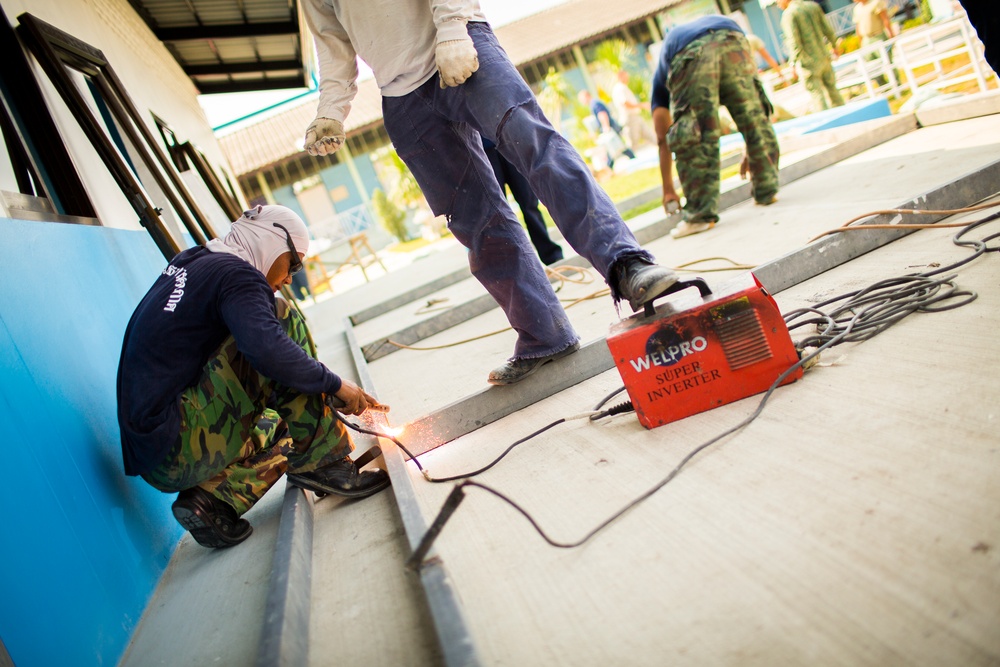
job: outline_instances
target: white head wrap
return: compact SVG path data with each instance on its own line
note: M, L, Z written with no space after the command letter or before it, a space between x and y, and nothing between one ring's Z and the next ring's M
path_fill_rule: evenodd
M306 225L296 213L287 207L276 205L259 205L245 212L238 220L234 221L228 234L221 239L213 239L205 245L210 252L222 252L237 255L266 275L276 259L289 250L285 231L273 224L277 223L287 229L297 252L307 254L309 245L309 237Z

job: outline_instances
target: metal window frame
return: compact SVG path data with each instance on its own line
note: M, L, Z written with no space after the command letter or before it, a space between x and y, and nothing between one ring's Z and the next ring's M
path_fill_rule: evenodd
M118 128L126 136L187 230L196 243L203 244L217 236L209 221L185 186L174 166L159 145L137 110L104 54L98 49L39 19L28 12L18 16L19 25L16 30L28 50L37 60L74 116L123 193L168 261L182 249L182 245L165 225L156 206L92 112L71 77L70 69L88 77L109 109Z
M94 207L44 102L43 96L13 29L0 8L0 76L0 116L4 117L3 132L12 162L21 196L47 200L46 207L63 216L76 216L80 219L92 219L97 216Z
M182 141L174 130L163 120L153 113L152 117L172 163L179 173L187 171L193 166L197 173L221 208L231 220L235 220L242 215L243 209L237 198L226 185L201 151L196 148L190 141Z

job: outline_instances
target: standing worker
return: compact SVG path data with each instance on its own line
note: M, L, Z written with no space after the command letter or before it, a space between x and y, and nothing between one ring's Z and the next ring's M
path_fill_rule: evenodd
M843 105L844 100L836 85L836 78L833 71L830 50L839 56L835 34L821 7L814 2L807 0L775 0L782 12L781 27L785 37L786 47L791 55L790 62L799 66L804 84L819 109L823 110Z
M635 151L643 141L647 141L652 145L656 145L656 138L651 128L642 116L642 106L635 94L628 85L629 75L625 70L620 70L617 74L617 80L612 89L612 100L624 124L628 147Z
M597 122L598 141L605 137L611 136L616 137L615 141L622 147L620 153L631 159L635 159L635 154L621 135L622 128L612 115L610 110L604 102L592 95L589 90L584 89L578 92L578 101L590 110ZM618 153L613 153L613 145L607 145L608 155L608 167L613 168L614 160Z
M651 254L642 249L605 192L599 188L579 154L548 122L530 89L498 43L476 0L306 0L303 4L307 21L316 39L321 78L317 117L307 129L304 144L310 155L329 155L345 141L343 124L357 90L358 56L370 66L380 87L385 128L398 154L414 175L435 215L447 215L451 231L468 250L471 270L504 311L517 336L512 358L489 374L488 383L504 385L518 382L546 363L578 350L579 339L530 245L530 241L501 192L483 149L481 134L529 180L533 192L544 202L566 241L606 279L615 302L626 300L635 311L670 288L678 278L672 270L654 264Z
M751 33L747 33L746 37L750 46L752 54L759 55L776 74L781 79L782 83L787 85L788 82L785 77L780 64L774 58L767 49L763 40L759 37Z
M862 46L868 46L874 43L888 40L893 37L893 30L884 0L854 0L853 19L855 23L856 33Z
M242 516L288 471L288 482L314 491L356 498L368 496L388 486L390 480L384 470L359 472L349 455L354 443L328 404L339 398L342 413L360 414L377 402L359 387L335 374L307 353L308 335L302 315L274 295L300 268L310 241L304 222L284 206L258 206L245 212L223 239L182 251L172 259L137 307L125 331L118 371L117 398L125 474L138 475L159 491L180 493L171 508L175 517L203 547L232 547L248 538L253 528Z
M676 155L678 175L685 195L684 220L670 232L676 238L710 230L719 219L720 162L719 151L719 105L726 105L744 139L754 201L763 206L777 201L779 148L774 130L769 120L770 104L755 73L756 69L746 38L736 21L712 14L672 28L664 41L652 86L652 116L658 143L664 207L668 213L680 202L673 184L671 151Z

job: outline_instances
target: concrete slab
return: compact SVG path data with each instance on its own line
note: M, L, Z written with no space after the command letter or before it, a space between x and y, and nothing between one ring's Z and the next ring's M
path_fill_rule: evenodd
M995 341L998 279L988 260L962 271L961 282L980 290L980 301L951 313L915 316L876 339L825 358L826 366L778 393L760 421L694 461L675 482L582 549L566 551L547 548L513 511L481 495L468 498L437 543L483 664L803 664L997 664L1000 587L993 538L998 533L995 416L997 384L985 373ZM994 162L1000 153L996 115L921 129L784 187L779 205L763 209L743 204L729 210L713 232L680 240L659 237L648 246L669 265L722 254L756 265L795 249L816 234L861 213L930 189L945 176ZM400 520L385 494L356 504L317 506L311 659L379 664L436 664L425 609L393 568L401 568ZM748 412L746 401L649 432L627 416L596 425L575 422L523 446L483 479L515 495L557 539L574 540L656 481L695 444ZM276 535L279 488L248 514L256 534L239 549L217 552L182 542L122 664L249 664L255 659ZM502 335L443 353L399 352L373 371L379 396L403 416L411 400L417 416L471 392L513 343ZM587 409L621 383L616 371L609 370L425 455L436 475L467 470L490 459L506 444L564 415ZM381 279L307 309L323 362L349 376L341 318L420 282L465 265L464 249L458 246L412 265L403 286ZM948 260L940 244L921 231L778 295L783 310L868 281L875 275ZM580 333L602 337L614 312L606 300L585 303L571 315ZM425 482L408 467L422 520L432 519L449 488ZM479 333L495 324L485 313L457 334Z
M959 284L980 292L978 301L954 312L914 315L871 341L837 348L802 380L778 391L758 422L702 453L670 484L578 550L550 548L513 509L474 489L438 539L438 552L448 562L485 661L492 664L769 665L996 664L1000 659L1000 577L995 564L1000 472L995 434L1000 387L982 367L993 355L1000 303L1000 265L992 253L960 271ZM598 424L576 422L558 427L521 447L479 480L515 498L555 540L572 542L658 482L697 444L747 416L758 402L755 397L647 432L629 415ZM510 442L560 417L587 408L621 382L612 370L427 454L423 464L437 477L474 469L492 458ZM891 275L957 260L969 253L950 244L951 230L936 230L899 240L787 291L778 298L783 312ZM450 486L423 483L411 471L425 514L434 516Z
M972 118L1000 113L1000 90L992 90L965 96L936 104L933 100L924 104L917 110L916 115L917 120L921 126L926 126L969 119Z

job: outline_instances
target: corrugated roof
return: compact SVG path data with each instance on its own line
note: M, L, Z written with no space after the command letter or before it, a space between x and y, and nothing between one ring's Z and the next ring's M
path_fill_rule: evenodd
M171 53L202 94L307 87L314 66L310 51L304 50L303 45L311 48L311 43L303 35L304 25L299 16L297 0L129 0L130 5Z
M219 143L236 175L242 175L281 161L302 151L302 142L306 129L316 115L318 92L308 96L304 102L297 102L283 109L269 111L236 126L225 134L219 135ZM358 82L358 93L353 102L345 127L348 134L357 133L382 120L381 96L374 78Z
M555 6L533 15L498 28L496 32L499 40L511 59L519 66L524 65L587 40L610 32L620 27L660 12L684 0L615 0L613 5L607 0L574 0L564 4Z
M499 41L515 64L522 66L660 12L683 0L616 0L613 11L609 12L608 0L572 0L496 29ZM263 113L260 122L251 120L220 136L220 144L236 174L242 175L281 161L301 151L301 143L305 129L315 116L317 94L284 110ZM359 82L359 90L346 123L348 135L364 130L381 120L381 97L373 78Z

